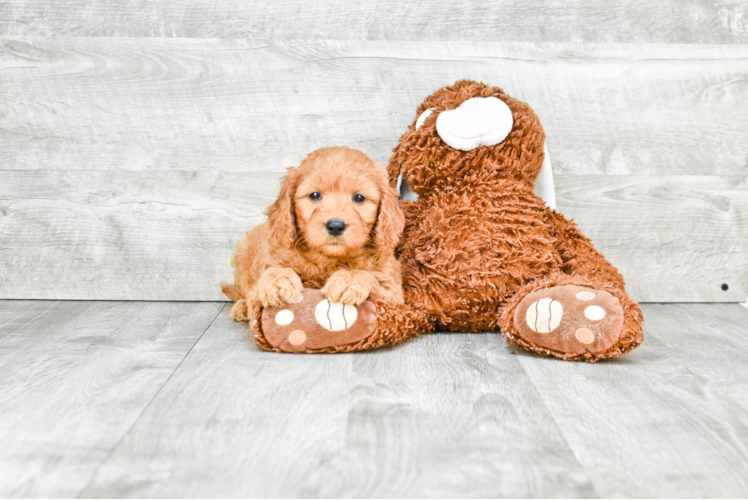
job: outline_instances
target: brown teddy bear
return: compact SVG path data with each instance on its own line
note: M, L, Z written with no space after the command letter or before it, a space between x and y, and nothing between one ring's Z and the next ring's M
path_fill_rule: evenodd
M432 93L419 107L413 122L401 138L387 167L391 182L416 201L400 202L406 216L406 226L396 253L403 267L404 307L375 302L376 322L371 304L357 316L368 319L346 345L289 346L286 339L294 329L277 325L273 318L280 310L260 311L253 326L259 346L277 351L330 352L360 350L398 343L433 329L457 331L501 331L510 342L541 355L591 361L618 356L632 350L643 341L641 310L625 291L623 278L571 221L547 207L533 189L543 163L545 133L531 107L505 94L500 88L465 80ZM297 317L311 317L312 304L307 313L298 310ZM269 343L270 332L277 340Z

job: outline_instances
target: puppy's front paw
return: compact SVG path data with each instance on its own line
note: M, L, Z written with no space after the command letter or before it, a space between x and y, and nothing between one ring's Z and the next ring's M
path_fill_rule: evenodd
M295 298L301 295L303 288L302 282L299 276L290 268L274 268L265 271L258 282L257 286L259 299L264 307L272 306L279 307L292 302Z
M356 306L362 304L370 295L372 288L372 284L361 276L353 274L346 270L339 270L332 274L322 289L322 293L332 302L337 302Z

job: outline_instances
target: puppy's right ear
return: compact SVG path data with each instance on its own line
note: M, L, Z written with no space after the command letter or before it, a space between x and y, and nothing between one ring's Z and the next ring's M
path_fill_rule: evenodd
M277 200L266 210L270 232L270 240L283 247L290 248L294 246L296 235L296 229L294 209L294 199L296 192L300 175L299 167L288 167L286 175L282 178L280 193Z

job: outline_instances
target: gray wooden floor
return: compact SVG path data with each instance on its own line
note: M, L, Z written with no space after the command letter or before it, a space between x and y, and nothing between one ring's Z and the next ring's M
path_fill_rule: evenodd
M569 497L719 497L748 496L748 309L735 304L644 305L647 338L643 346L626 357L593 365L540 358L515 349L495 334L434 334L397 347L364 353L314 356L273 354L258 350L246 335L246 325L232 322L225 303L0 301L0 496L27 497L231 497L236 496L305 497Z

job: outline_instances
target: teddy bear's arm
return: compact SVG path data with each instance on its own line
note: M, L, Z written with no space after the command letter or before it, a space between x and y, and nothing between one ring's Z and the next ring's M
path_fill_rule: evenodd
M385 259L381 268L374 270L363 270L353 271L354 274L359 273L368 276L372 281L371 298L375 299L379 299L396 304L400 304L404 303L402 286L402 272L400 263L392 254L389 258Z
M594 246L590 239L585 236L574 222L568 220L562 215L551 209L547 209L547 219L551 226L556 240L555 247L562 259L562 271L567 274L585 276L589 277L597 281L609 283L624 291L625 283L623 277L619 272Z

